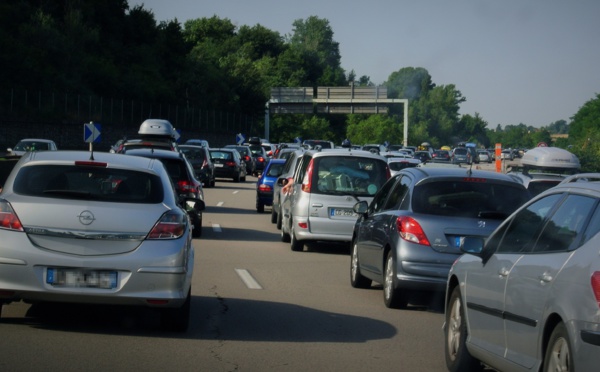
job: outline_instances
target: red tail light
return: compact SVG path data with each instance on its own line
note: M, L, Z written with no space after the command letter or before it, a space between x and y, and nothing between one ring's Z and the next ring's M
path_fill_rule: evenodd
M600 272L598 271L597 271L592 274L591 280L591 284L594 295L599 307L600 307Z
M231 167L235 167L236 165L237 164L233 161L227 161L225 164L226 166Z
M24 231L21 222L8 202L2 201L0 204L0 228L11 230L20 231Z
M312 181L312 177L314 165L314 159L311 159L311 160L307 168L305 177L301 187L302 191L309 193L311 192Z
M264 157L259 157L256 159L260 162L264 162L265 161Z
M146 239L177 239L183 235L187 227L187 215L181 213L176 211L172 211L165 213L152 229Z
M197 190L195 186L192 182L185 180L179 180L177 184L177 188L179 192L185 193L186 192L195 193L198 191Z
M264 184L261 184L258 189L262 192L269 192L273 191L272 187L268 185Z
M423 245L430 246L430 243L427 238L419 223L414 219L410 217L406 216L401 216L397 218L396 223L397 230L402 239L415 243Z
M245 155L244 157L244 161L248 162L249 161L251 160L250 157L251 156Z

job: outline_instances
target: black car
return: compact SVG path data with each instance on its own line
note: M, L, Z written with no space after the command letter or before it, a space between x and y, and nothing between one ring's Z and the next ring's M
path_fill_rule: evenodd
M239 152L233 148L219 148L217 149L213 148L209 149L210 155L215 167L215 178L231 178L235 182L246 182L246 166Z
M269 161L269 158L264 148L260 144L258 145L254 144L250 144L249 146L252 152L252 155L255 160L256 164L256 168L254 173L257 177L259 174L263 172L266 166Z
M186 157L192 166L195 172L197 177L203 184L206 188L214 187L215 185L214 165L210 157L209 149L206 147L195 145L180 145L179 147L180 151L186 155Z
M182 198L192 198L204 201L204 195L201 181L197 179L194 170L184 154L180 152L156 149L148 148L150 149L136 149L128 150L125 154L161 160L173 183L178 194ZM189 207L187 204L183 206L187 211L193 225L192 237L200 237L202 233L202 210Z
M235 148L240 154L242 158L246 165L246 173L252 175L256 174L256 160L253 156L250 147L246 145L226 145L225 148Z

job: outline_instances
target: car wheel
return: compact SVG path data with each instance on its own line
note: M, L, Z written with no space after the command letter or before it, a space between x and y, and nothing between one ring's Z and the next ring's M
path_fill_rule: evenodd
M304 247L304 246L303 242L297 240L295 234L293 226L290 231L290 246L292 251L302 251Z
M280 230L282 229L282 214L281 210L278 214L277 212L277 217L276 228Z
M194 222L195 221L193 225L192 236L193 238L197 238L201 237L202 233L202 218L201 216L197 216L194 218Z
M241 177L241 181L243 182L246 182L246 177L247 175L244 171L244 175Z
M481 363L476 359L472 357L466 347L467 330L466 319L464 313L464 308L458 285L453 291L450 298L446 312L445 330L445 354L446 364L449 371L457 372L462 371L474 371L481 370Z
M179 308L167 308L162 310L161 317L161 326L164 330L176 332L185 332L189 329L189 324L191 305L191 286L190 288L187 297L183 305Z
M571 352L572 349L569 341L569 337L565 326L563 322L557 324L552 333L545 354L543 371L570 371L574 370Z
M277 212L276 212L274 207L272 207L271 214L271 223L276 223L278 218L278 216Z
M211 187L215 187L216 183L216 179L213 177L210 182Z
M256 208L258 213L264 213L264 204L257 203Z
M372 281L364 276L360 273L360 268L358 256L358 251L357 253L358 248L356 243L353 243L351 257L351 283L352 287L357 288L370 288Z
M394 253L390 251L387 256L385 263L383 286L384 302L387 308L405 308L407 304L406 294L402 291L396 288L396 266L394 257Z

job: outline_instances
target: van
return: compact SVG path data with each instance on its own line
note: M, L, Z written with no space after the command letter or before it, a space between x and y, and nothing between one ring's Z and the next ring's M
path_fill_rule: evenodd
M281 228L281 240L290 243L291 251L302 251L306 242L326 241L347 243L351 242L353 229L358 216L352 209L357 201L363 200L370 202L375 194L391 176L387 161L385 157L365 151L345 149L325 149L309 150L303 153L294 173L291 191L281 202L282 223ZM277 182L281 185L287 181L282 176Z

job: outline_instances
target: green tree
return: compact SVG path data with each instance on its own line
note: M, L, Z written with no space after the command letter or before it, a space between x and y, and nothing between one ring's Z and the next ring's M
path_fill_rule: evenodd
M400 123L398 125L396 118L381 114L375 115L362 115L352 114L348 116L346 136L353 144L380 143L388 142L391 143L402 143L403 137L403 129Z
M573 153L577 155L581 164L582 170L593 172L600 171L600 100L600 94L597 94L595 98L586 102L573 117L569 127L569 141L574 144L570 149Z

